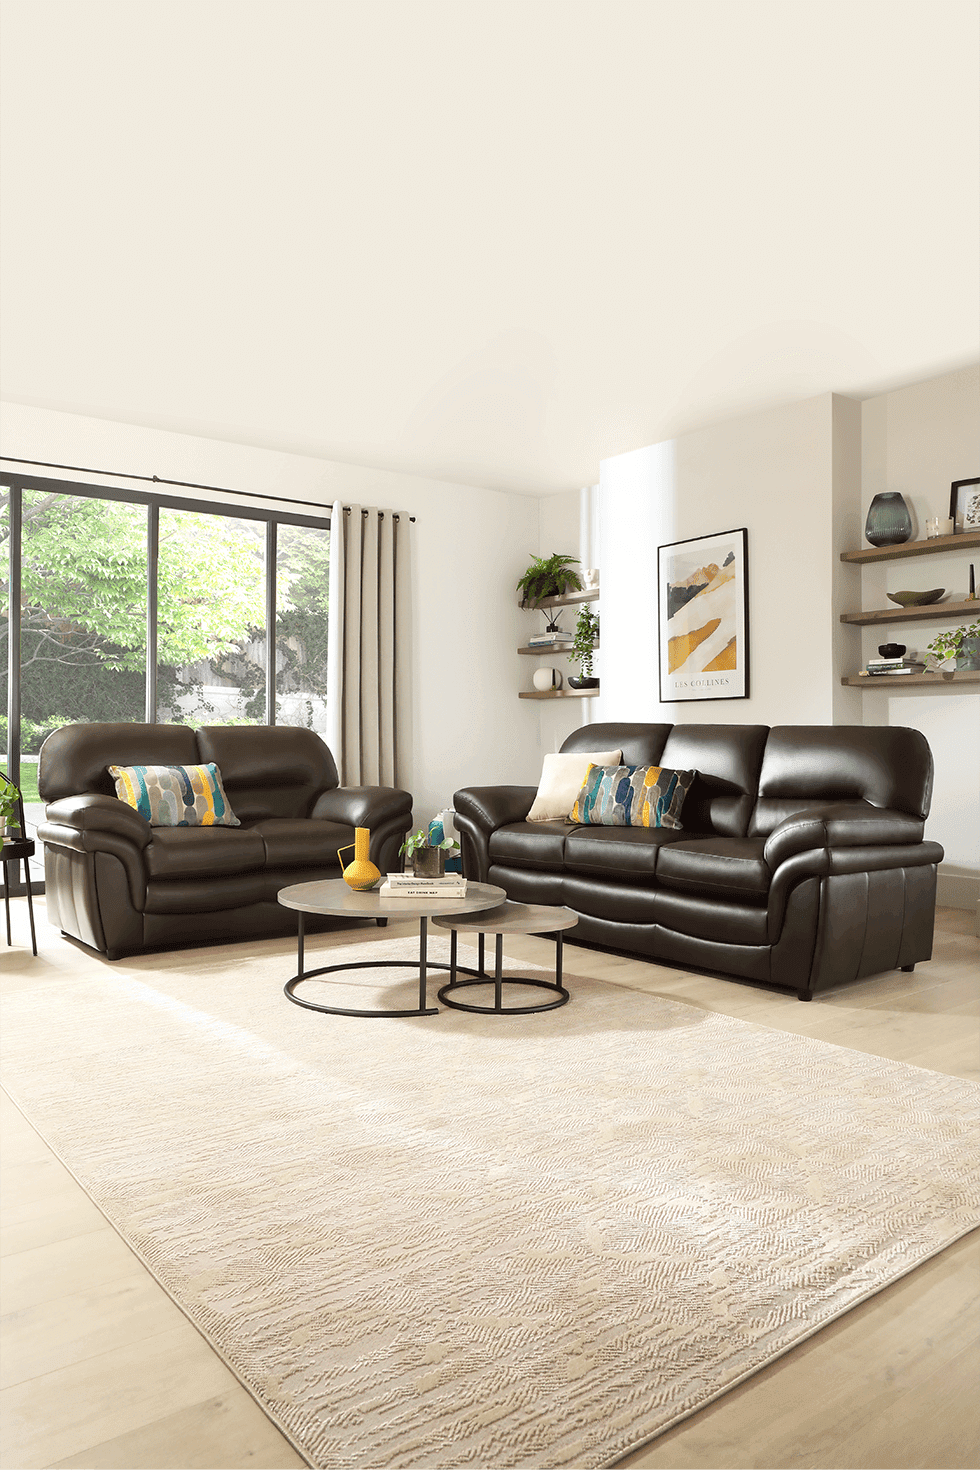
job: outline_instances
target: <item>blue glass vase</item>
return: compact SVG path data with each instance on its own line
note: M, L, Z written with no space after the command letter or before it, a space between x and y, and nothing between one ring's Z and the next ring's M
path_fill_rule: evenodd
M874 496L870 505L865 528L866 539L874 546L879 547L899 544L911 539L912 525L910 513L902 495L897 492L882 492Z

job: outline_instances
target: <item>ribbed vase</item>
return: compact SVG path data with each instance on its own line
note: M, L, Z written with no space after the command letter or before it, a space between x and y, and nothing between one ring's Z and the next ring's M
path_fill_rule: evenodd
M900 544L910 539L912 532L911 516L903 496L897 492L882 492L874 496L870 505L865 528L866 539L876 547Z

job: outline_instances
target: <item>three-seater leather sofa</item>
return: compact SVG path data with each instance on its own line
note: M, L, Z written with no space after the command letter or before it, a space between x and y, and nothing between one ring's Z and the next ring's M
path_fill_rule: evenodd
M622 750L623 764L660 766L697 772L680 815L682 829L571 825L562 821L527 822L536 788L524 786L471 787L455 793L455 808L466 876L502 886L514 901L568 906L580 917L572 937L681 966L687 965L794 990L802 1001L831 986L895 968L908 971L931 956L939 844L922 838L934 780L931 752L921 732L901 727L790 726L596 723L576 730L561 751Z
M290 884L339 877L352 852L338 859L338 850L352 843L357 825L371 830L370 858L383 873L397 866L397 850L411 825L412 799L408 791L387 787L340 787L333 755L312 730L281 726L213 726L197 729L175 724L95 723L66 726L52 733L40 748L38 787L48 808L37 833L44 845L47 915L64 932L112 958L144 949L296 932L296 915L276 902L277 892ZM117 798L108 765L193 765L215 762L231 807L242 825L152 827L138 811ZM309 914L308 929L336 927L339 921Z

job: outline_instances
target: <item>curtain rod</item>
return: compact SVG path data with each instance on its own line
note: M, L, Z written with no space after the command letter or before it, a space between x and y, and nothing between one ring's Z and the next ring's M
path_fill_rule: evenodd
M163 477L143 475L47 462L19 459L13 456L0 455L0 460L18 464L72 471L102 476L109 476L186 488L193 488L263 500L312 506L322 511L328 507L321 502L263 493L229 489L195 482L185 482ZM414 523L416 518L410 515L409 520Z

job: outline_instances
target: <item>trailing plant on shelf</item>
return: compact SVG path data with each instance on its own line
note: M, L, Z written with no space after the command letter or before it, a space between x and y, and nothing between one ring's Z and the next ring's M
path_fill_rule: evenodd
M957 668L966 669L980 669L980 618L974 623L946 630L937 635L927 647L927 667L933 671L949 672Z
M597 687L599 682L593 675L594 645L599 636L599 617L587 606L583 606L578 615L572 649L570 655L572 661L579 663L580 675L569 678L569 683L572 688L588 688Z
M581 589L582 583L578 573L571 569L580 559L554 552L549 558L532 557L532 562L517 584L517 590L521 592L521 608L538 607L544 598L565 595L569 592Z

